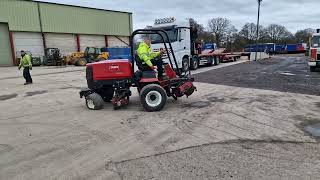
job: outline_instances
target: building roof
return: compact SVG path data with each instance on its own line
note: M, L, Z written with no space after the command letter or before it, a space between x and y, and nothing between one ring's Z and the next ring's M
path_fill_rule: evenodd
M132 12L121 11L113 10L99 8L87 7L74 5L66 4L51 2L47 2L36 0L32 0L31 1L36 2L50 4L52 4L66 6L81 8L89 9L98 10L105 11L114 12L123 13L132 14ZM29 1L31 0L23 0L24 1Z

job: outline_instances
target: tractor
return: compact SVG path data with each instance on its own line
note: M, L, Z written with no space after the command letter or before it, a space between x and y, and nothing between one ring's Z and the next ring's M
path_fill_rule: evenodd
M144 68L141 60L137 54L135 54L133 48L131 48L131 55L132 59L122 60L103 61L89 64L86 67L86 76L88 87L80 91L80 98L85 98L85 103L88 109L93 110L101 110L104 106L104 102L111 102L115 110L120 108L129 104L129 98L132 94L130 90L131 87L136 87L140 96L140 101L144 109L149 112L153 112L162 110L166 103L168 97L173 97L176 101L179 97L192 95L196 91L196 87L193 84L194 80L191 76L191 72L183 72L178 68L178 64L170 41L166 31L159 29L139 29L134 31L130 37L130 43L133 44L133 40L136 35L146 35L155 34L160 36L164 45L166 53L168 55L164 65L165 78L157 78L157 72L150 70L141 70ZM134 63L138 65L138 69L135 73Z
M65 64L65 63L60 52L60 49L56 48L46 48L44 54L45 54L43 62L44 65L51 66L61 66Z

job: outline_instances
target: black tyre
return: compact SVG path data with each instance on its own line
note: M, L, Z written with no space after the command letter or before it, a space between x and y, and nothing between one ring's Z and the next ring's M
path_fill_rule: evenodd
M93 93L93 94L88 95L85 100L87 108L91 110L99 110L103 108L104 104L103 98L98 94L97 93Z
M199 62L197 57L193 57L191 60L190 64L190 68L191 70L195 70L198 69L199 65Z
M187 58L183 58L182 63L182 70L183 72L187 72L189 69L189 59Z
M149 112L153 112L162 110L166 103L167 99L167 95L164 89L160 86L156 84L149 84L142 89L140 93L140 100L142 105L145 110Z
M233 61L236 62L237 61L237 57L234 57Z
M110 102L112 100L114 93L114 89L111 87L105 87L101 89L102 90L97 93L102 97L102 99L106 102Z
M87 63L86 59L80 58L82 59L77 60L75 64L77 66L85 66Z
M310 66L310 70L311 72L315 72L316 71L316 67L314 66Z
M205 65L209 66L212 66L214 63L214 58L210 57L208 59L208 63Z
M215 57L214 60L214 65L219 65L220 63L220 59L217 57Z

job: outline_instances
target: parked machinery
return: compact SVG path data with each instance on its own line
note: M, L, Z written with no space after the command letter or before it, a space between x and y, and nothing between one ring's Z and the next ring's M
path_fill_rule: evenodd
M31 56L32 65L35 66L41 66L42 64L41 58L39 57L34 57L30 51L26 51L26 55L27 54ZM21 52L19 51L16 52L16 58L17 56L16 61L17 59L17 64L19 64L21 59Z
M194 79L191 77L191 72L183 74L179 68L173 69L174 66L179 67L170 41L164 41L169 39L168 33L166 31L159 29L149 29L147 30L138 30L134 31L130 38L131 45L133 44L133 40L136 35L155 34L160 36L160 42L164 45L169 63L165 63L164 68L166 78L158 78L156 72L152 70L144 70L144 66L138 56L134 55L134 51L131 47L131 54L132 60L127 59L119 60L106 61L88 64L86 70L86 75L88 88L81 90L80 97L85 97L86 106L92 110L97 110L102 109L104 105L104 101L111 101L115 109L128 105L131 94L130 87L136 87L140 95L140 101L143 107L147 111L160 111L166 104L167 96L176 99L183 96L189 96L193 94L196 88L193 84ZM135 72L134 63L136 61L139 70Z
M101 52L101 48L89 47L87 47L84 52L83 57L81 57L77 59L75 59L74 64L74 65L79 66L84 66L88 63L97 62L105 60L107 60L109 56L109 53L105 52Z
M84 57L84 52L75 52L71 53L71 55L69 55L65 57L64 57L66 64L71 65L75 65L75 62L79 60L79 59Z
M65 62L60 53L60 50L57 48L46 48L45 50L45 54L44 59L43 61L44 65L51 66L61 66L65 64Z

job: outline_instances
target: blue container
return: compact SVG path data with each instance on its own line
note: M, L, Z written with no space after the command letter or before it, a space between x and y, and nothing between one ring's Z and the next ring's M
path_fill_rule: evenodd
M293 52L297 51L297 44L288 44L286 47L287 52Z
M266 43L264 44L257 44L259 45L254 44L245 46L245 52L266 52L264 51L270 52L274 52L275 50L275 44L273 43Z
M109 54L109 58L110 60L117 59L130 59L131 61L131 48L127 47L123 48L102 48L101 51L104 52L108 52Z

